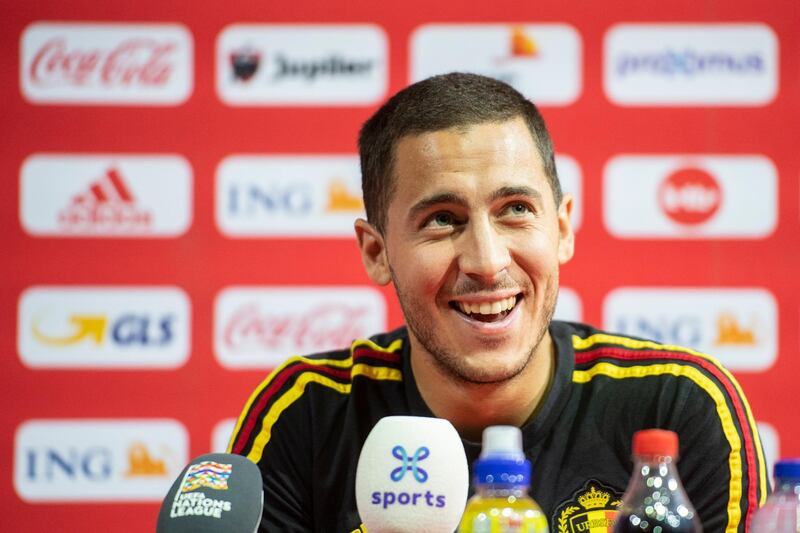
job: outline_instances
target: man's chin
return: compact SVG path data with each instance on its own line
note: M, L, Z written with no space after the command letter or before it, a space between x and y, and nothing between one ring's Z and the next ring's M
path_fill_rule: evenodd
M440 367L457 380L468 384L481 385L495 385L507 382L519 375L526 367L530 360L529 356L512 363L508 361L492 361L492 356L478 357L476 363L472 364L468 361L454 361L436 357Z

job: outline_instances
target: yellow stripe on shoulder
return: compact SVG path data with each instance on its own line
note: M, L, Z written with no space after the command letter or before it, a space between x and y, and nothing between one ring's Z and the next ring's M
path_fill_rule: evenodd
M383 353L394 353L400 350L403 344L403 339L397 339L392 342L386 347L381 346L377 344L369 339L356 339L351 345L350 351L351 355L356 348L362 346L366 346L375 351Z
M713 356L685 347L667 344L661 344L651 341L632 339L627 337L602 333L597 333L583 339L577 335L572 335L572 343L575 350L587 350L599 344L613 344L634 350L643 349L663 350L694 355L711 363L724 374L734 387L741 401L745 411L750 431L754 438L758 463L760 496L758 505L762 505L766 502L767 488L767 475L764 466L766 464L755 420L748 402L740 385L731 373Z
M303 363L316 366L330 366L338 368L346 368L352 366L352 357L348 357L344 359L313 359L302 356L294 356L289 358L271 372L255 389L249 397L237 420L236 424L228 443L227 452L231 454L235 437L239 432L244 421L249 413L251 407L256 399L272 382L277 375L287 367L295 363Z
M587 370L573 370L573 381L577 383L587 383L600 374L615 379L639 378L666 374L676 376L681 376L690 379L699 386L712 398L726 438L731 449L728 458L728 463L730 472L729 497L727 505L728 521L725 533L735 533L738 529L741 518L740 500L742 496L742 485L743 471L741 458L742 444L734 422L734 417L727 404L726 397L717 384L703 372L692 366L674 363L624 367L604 362L599 362Z
M572 335L572 341L573 347L577 350L587 350L598 344L616 344L631 349L648 349L663 350L690 354L705 358L714 359L708 355L685 347L676 345L660 344L652 341L640 340L603 333L597 333L586 338L582 338L576 335Z
M303 395L308 384L315 383L324 386L342 394L349 394L353 385L349 383L340 383L324 375L315 372L311 370L306 370L298 377L290 389L286 391L272 404L267 413L261 420L261 427L252 447L247 456L251 461L257 464L261 460L264 449L272 437L272 428L284 411ZM402 375L399 370L386 367L377 367L364 364L356 364L353 368L352 375L363 375L378 380L391 380L398 381L402 379Z
M329 366L337 368L350 368L353 364L353 351L359 346L366 346L376 351L384 353L394 353L402 348L402 339L396 339L387 347L383 347L368 339L357 339L351 343L349 356L342 359L314 359L302 356L294 356L289 358L271 372L255 389L248 399L237 421L228 443L227 452L231 452L235 439L255 400L269 385L280 372L288 366L298 362L318 366ZM402 379L398 370L396 374L389 369L382 373L378 372L373 375L363 373L359 375L366 375L375 379ZM391 378L381 377L385 375L391 375Z

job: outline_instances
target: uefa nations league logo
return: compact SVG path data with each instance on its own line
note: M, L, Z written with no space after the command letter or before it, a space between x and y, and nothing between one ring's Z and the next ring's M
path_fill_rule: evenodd
M398 482L403 479L406 473L410 471L415 480L422 484L428 480L428 473L422 468L418 466L418 463L427 458L430 454L430 449L424 446L418 448L411 457L403 446L397 445L392 450L392 456L401 461L401 465L391 471L390 476L393 481Z

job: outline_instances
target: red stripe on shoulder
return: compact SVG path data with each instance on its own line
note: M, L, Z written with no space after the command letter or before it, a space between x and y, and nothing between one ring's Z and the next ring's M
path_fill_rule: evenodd
M746 530L749 529L750 520L757 507L758 496L757 498L758 481L754 482L752 478L757 477L755 448L747 416L740 397L733 384L723 372L713 363L707 359L692 354L680 352L651 350L643 351L621 347L601 347L576 354L576 364L589 363L603 357L610 357L625 360L671 359L679 361L694 363L713 375L723 386L729 397L731 398L744 442L748 471L748 506L745 521Z
M341 379L350 379L350 367L339 368L301 363L289 367L277 374L260 396L257 402L251 408L232 447L233 453L241 454L261 416L275 395L289 379L302 372L309 371Z
M399 351L391 352L379 351L365 345L359 345L353 349L353 359L355 360L364 357L368 357L374 359L376 359L390 363L400 363L401 359L401 355Z

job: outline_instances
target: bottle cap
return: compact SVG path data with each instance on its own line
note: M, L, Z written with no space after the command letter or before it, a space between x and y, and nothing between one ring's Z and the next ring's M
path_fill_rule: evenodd
M663 456L669 456L677 459L678 455L678 437L676 433L668 430L654 429L636 431L633 437L633 455L640 455Z
M515 486L529 485L531 469L530 462L526 459L522 446L522 435L519 428L512 426L490 426L484 430L481 454L474 466L474 480L476 485L484 485L489 484Z
M482 443L481 458L491 457L495 458L524 459L525 457L522 447L522 437L521 430L516 426L498 425L488 427L484 429L482 437Z
M778 479L800 479L800 458L794 458L790 459L784 459L777 462L774 466L774 476Z

